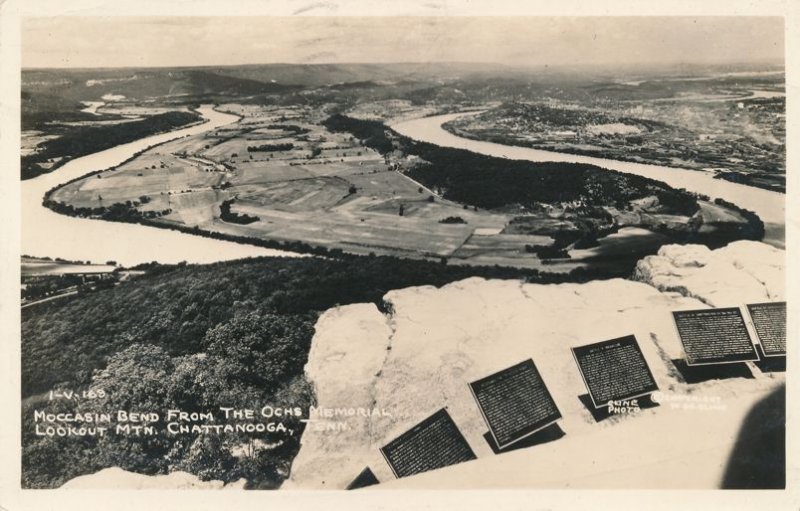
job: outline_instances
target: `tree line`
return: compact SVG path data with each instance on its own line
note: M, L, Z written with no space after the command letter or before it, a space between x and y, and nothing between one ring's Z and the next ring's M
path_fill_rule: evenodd
M58 303L47 303L22 311L23 467L23 487L55 488L71 478L112 466L150 475L182 469L206 479L233 481L245 476L252 487L273 488L283 481L298 450L302 423L290 422L299 431L293 437L274 433L257 436L236 433L223 438L198 434L168 437L109 436L105 437L50 438L33 435L33 410L72 412L117 409L211 411L220 406L253 406L256 402L305 408L314 400L303 373L318 314L330 307L351 303L372 302L385 311L383 296L390 290L419 285L439 286L472 276L519 279L535 282L585 281L598 276L579 271L569 275L541 274L534 270L494 267L451 266L435 262L376 256L341 256L334 258L258 258L207 265L140 265L146 273L110 289L101 289ZM107 397L92 401L36 400L41 393L57 388L106 390ZM239 453L242 445L249 446L246 455Z
M102 126L81 126L67 131L56 138L42 142L37 147L36 152L21 157L21 180L29 179L54 170L63 164L72 159L97 152L159 133L170 131L202 120L201 116L195 112L173 111L151 116L141 120ZM52 160L58 160L48 169L41 166Z

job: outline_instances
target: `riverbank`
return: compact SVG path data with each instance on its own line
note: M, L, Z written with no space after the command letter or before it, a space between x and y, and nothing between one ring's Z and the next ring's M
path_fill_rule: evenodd
M101 262L113 259L126 267L154 261L167 264L185 261L191 263L205 263L259 256L296 256L297 254L227 241L201 237L179 232L146 226L72 217L58 214L42 205L42 199L48 191L93 172L119 165L138 152L155 145L182 137L202 133L235 122L240 117L214 110L211 105L204 105L197 111L206 119L204 123L181 129L148 137L75 159L65 164L56 171L22 182L22 252L35 256Z
M698 172L713 172L716 179L724 179L749 186L785 194L785 175L761 172L745 172L711 169L714 164L710 162L704 167L694 162L696 166L689 168L680 165L658 160L656 155L640 156L642 155L631 156L614 152L608 149L594 148L589 144L584 147L565 144L559 146L555 143L547 144L537 144L524 139L506 135L495 135L485 136L462 129L449 122L443 124L443 128L455 135L464 138L480 141L486 141L508 146L515 146L612 160L662 166ZM682 161L683 165L689 162Z
M306 240L264 239L241 233L211 230L195 225L182 225L139 214L90 214L49 199L52 191L67 184L121 165L155 146L180 137L204 132L232 122L241 117L206 108L202 115L215 117L208 125L196 126L200 131L188 129L146 139L74 160L58 172L58 179L35 179L37 186L25 187L33 190L26 198L23 209L30 208L23 216L23 227L29 218L35 218L32 229L23 228L23 238L36 238L40 250L23 243L24 252L41 256L62 257L101 261L113 259L127 265L153 261L165 263L185 261L190 262L208 262L260 255L295 255L299 252L326 256L342 250L323 246L318 247ZM683 188L696 193L721 198L739 206L745 198L751 206L746 208L772 220L765 222L767 243L783 247L783 195L755 204L751 197L740 197L743 191L755 191L751 188L710 178L697 182L697 172L588 157L587 163L600 167L660 180L675 188ZM456 137L442 128L442 124L466 113L435 116L395 124L391 127L402 135L446 147L454 147L485 155L532 161L571 161L575 156L477 141ZM34 207L27 198L38 192L43 194L45 207ZM90 249L78 248L66 236L85 239ZM126 244L125 257L113 250L121 243ZM46 252L54 242L60 243L60 252ZM52 232L47 223L58 224L59 232ZM91 255L105 246L107 255ZM476 261L473 264L491 264L496 259ZM62 215L46 215L47 207ZM122 222L111 228L106 220ZM543 268L539 271L558 271L555 267ZM53 186L45 190L45 183L53 182ZM120 240L119 230L125 231L125 236ZM64 215L72 215L73 219L65 221ZM778 207L780 213L766 209ZM94 159L103 162L94 167ZM139 213L135 208L128 208L134 213ZM78 222L81 232L76 234ZM199 240L210 240L208 245Z
M42 174L54 172L73 159L155 135L171 132L175 130L187 128L207 122L197 111L170 111L143 119L122 124L82 126L59 134L57 137L41 142L32 153L21 158L21 180L33 179Z
M582 163L662 181L672 187L708 196L712 199L720 198L757 214L765 224L765 243L781 248L785 248L785 196L779 193L714 178L714 174L685 169L606 159L594 157L554 152L518 146L511 146L459 137L445 130L441 125L464 116L478 113L469 112L428 117L390 124L391 128L399 134L414 140L452 148L464 149L481 154L515 160L527 160L537 162L551 162Z

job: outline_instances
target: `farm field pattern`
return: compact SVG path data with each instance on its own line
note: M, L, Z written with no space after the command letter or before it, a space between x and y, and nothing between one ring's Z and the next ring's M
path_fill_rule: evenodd
M282 241L297 241L363 254L371 253L429 257L449 257L494 262L496 258L473 247L490 244L502 259L514 259L525 245L552 241L547 235L500 235L512 215L471 209L444 199L402 174L402 166L408 164L383 157L346 133L332 133L311 121L314 113L301 107L282 108L234 105L227 104L219 109L243 116L239 122L204 134L191 136L153 147L125 164L69 184L53 192L52 199L86 209L129 201L141 203L136 207L142 212L160 212L157 221L229 234ZM245 225L220 219L220 204L232 199L231 212L259 219ZM467 223L439 223L449 217L459 217ZM282 147L286 150L254 150L257 146ZM528 256L528 264L539 265L539 261Z

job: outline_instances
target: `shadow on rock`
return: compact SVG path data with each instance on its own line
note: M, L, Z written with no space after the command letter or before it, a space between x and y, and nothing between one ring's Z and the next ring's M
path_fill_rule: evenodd
M722 484L723 489L785 489L785 424L786 420L785 405L785 385L783 385L754 406L745 419L728 462Z

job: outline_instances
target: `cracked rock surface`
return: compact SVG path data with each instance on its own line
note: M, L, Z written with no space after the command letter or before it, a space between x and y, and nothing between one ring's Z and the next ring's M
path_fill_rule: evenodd
M675 396L708 395L730 404L730 410L748 409L750 401L756 400L783 382L783 373L762 373L750 363L754 378L732 378L687 384L672 361L684 357L670 311L715 306L729 306L784 299L784 252L758 242L737 242L713 251L701 246L663 246L658 255L640 261L633 280L616 279L578 284L526 284L519 281L471 278L438 288L426 286L390 291L384 298L391 312L385 315L372 304L355 304L330 309L320 316L305 372L315 391L319 408L354 410L320 423L334 423L342 430L332 431L310 425L303 434L301 448L284 488L343 488L368 466L382 483L395 479L378 449L442 407L446 408L479 459L463 465L481 464L483 458L499 459L512 454L495 456L483 436L488 431L468 387L468 383L532 357L564 418L558 424L567 435L537 452L565 449L582 438L603 437L605 431L636 433L637 424L658 424L660 419L676 412L662 405L631 415L616 415L598 422L578 397L587 393L570 348L632 334L636 337L661 391ZM696 418L711 426L740 419L721 412ZM535 461L538 446L511 453ZM681 444L692 447L691 433ZM670 455L653 448L652 456Z
M644 258L638 263L633 279L648 283L662 291L676 291L685 296L694 297L714 307L733 306L741 303L740 297L747 297L748 302L785 300L785 252L769 245L751 241L737 241L717 250L711 251L706 246L692 245L688 246L668 245L661 247L657 255Z

